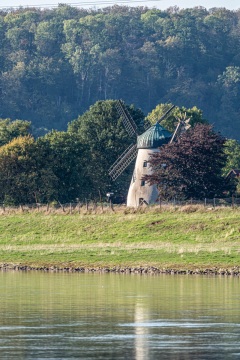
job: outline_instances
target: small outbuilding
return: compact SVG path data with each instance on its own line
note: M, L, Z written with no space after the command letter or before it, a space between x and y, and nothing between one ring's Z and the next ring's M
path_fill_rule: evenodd
M231 178L240 178L240 169L231 169L227 175L226 178L226 180L229 180Z

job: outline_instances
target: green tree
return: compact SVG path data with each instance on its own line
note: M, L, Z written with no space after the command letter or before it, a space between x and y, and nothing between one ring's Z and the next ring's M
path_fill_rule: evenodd
M31 127L31 123L27 121L19 120L12 121L9 119L0 119L0 146L2 146L8 143L14 139L20 136L25 136L29 135Z
M116 109L116 101L110 100L105 101L99 101L95 104L85 113L76 120L69 124L68 132L72 134L78 134L79 138L89 151L90 160L87 167L88 172L88 176L91 180L91 190L92 196L98 196L99 189L103 195L109 190L109 186L112 186L111 190L113 190L120 195L125 195L130 181L131 169L128 169L119 179L116 183L112 184L108 175L108 171L110 167L119 156L135 139L130 139L123 125L122 120L119 116ZM143 123L144 117L141 111L131 106L128 109L141 132L143 131Z
M226 163L223 169L223 175L225 176L233 169L240 169L240 145L238 141L236 140L230 139L226 141L225 146L225 153L227 157Z
M185 107L175 107L166 119L161 120L161 125L171 132L174 132L176 125L177 120L178 118L182 118L186 116L187 119L190 118L190 125L193 126L197 123L207 123L207 122L203 117L203 112L195 106L194 107L190 109L186 109ZM153 124L157 121L165 114L167 110L171 108L172 104L158 104L146 118L148 120Z
M220 106L217 111L217 115L220 119L221 128L222 128L227 137L235 137L238 141L240 138L239 132L240 128L238 121L236 121L240 115L240 106L238 101L240 94L240 67L232 66L228 66L223 74L218 76L217 85L218 83L218 90L220 97ZM234 127L235 131L235 135L233 136L231 135Z
M56 179L55 190L55 199L63 203L74 201L78 198L83 200L90 194L91 179L88 175L88 168L90 160L90 154L87 148L81 141L77 134L68 132L64 132L52 131L52 132L38 139L36 143L46 151L48 152L48 156L51 160L51 164L49 166ZM43 157L42 161L44 161Z
M55 198L56 194L56 188L57 180L54 174L51 170L52 159L50 158L46 148L39 146L31 136L20 136L0 148L0 197L3 202L14 205L38 202L46 202Z
M208 10L202 7L186 9L174 7L164 11L144 7L110 6L102 10L78 9L61 3L57 8L50 10L20 8L10 12L1 11L0 19L0 117L6 118L31 120L33 126L62 130L66 128L68 122L75 118L98 100L115 99L123 98L126 102L135 104L148 114L157 104L173 103L186 109L201 108L211 124L229 138L239 138L239 126L236 120L239 116L239 87L240 45L239 36L240 30L239 11L230 11L223 8L215 8Z

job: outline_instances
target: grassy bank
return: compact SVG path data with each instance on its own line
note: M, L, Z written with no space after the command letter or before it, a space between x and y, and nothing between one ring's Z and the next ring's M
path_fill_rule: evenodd
M112 210L108 210L103 213L94 210L77 212L66 210L31 211L23 210L2 211L0 215L0 264L19 264L34 267L55 266L59 268L70 267L148 267L184 269L209 268L232 268L240 265L240 209L224 208L209 209L197 206L187 206L185 207L160 209L156 207L147 209L131 210L125 208Z

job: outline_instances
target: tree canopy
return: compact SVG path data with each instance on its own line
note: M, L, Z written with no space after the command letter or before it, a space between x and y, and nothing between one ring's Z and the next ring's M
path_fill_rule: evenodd
M45 135L35 138L27 133L30 126L29 122L4 120L0 124L0 138L3 144L0 148L0 202L7 204L42 203L56 201L63 203L89 200L104 199L109 191L114 193L118 200L124 202L132 176L134 163L126 169L116 181L112 182L108 174L109 168L128 146L136 142L136 138L130 138L116 109L116 101L111 100L97 102L87 111L69 124L67 131L58 131L54 130ZM184 112L192 116L192 122L194 127L175 142L161 147L160 153L151 159L154 172L150 180L160 184L160 193L168 198L173 196L196 197L222 195L224 184L224 177L231 168L239 168L239 143L233 139L227 141L206 124L201 111L195 107ZM125 104L136 124L140 135L144 130L144 116L141 110ZM176 116L182 117L183 109L175 108L175 116L171 115L166 122L166 126L172 126ZM154 122L169 105L159 105L152 113Z
M137 140L130 138L123 125L122 120L116 110L116 100L97 101L87 112L70 123L67 131L53 131L36 139L29 135L18 137L19 131L16 131L16 137L11 141L0 147L0 201L10 204L57 201L64 203L79 200L102 198L106 196L106 192L113 191L124 201L132 173L131 166L116 183L112 183L108 173L109 168L130 143ZM126 105L140 131L143 131L144 116L141 110ZM10 124L13 129L19 129L19 125L28 125L28 123L16 121L11 123L6 121L2 124ZM4 139L6 143L8 138L6 134Z
M53 131L50 133L37 139L36 143L36 147L40 149L41 160L44 164L48 159L48 164L47 168L53 175L55 179L53 196L51 196L51 200L56 200L62 203L73 202L77 199L83 199L88 198L90 191L91 178L88 175L88 168L91 161L91 156L88 148L82 142L78 135L74 133Z
M190 109L186 109L185 107L180 107L176 106L169 114L168 116L161 121L161 125L169 131L173 133L176 127L176 123L177 119L179 119L186 118L186 119L190 118L190 125L193 126L197 123L207 123L207 120L203 118L203 112L195 106L194 107ZM147 115L146 119L150 121L153 124L157 121L165 114L167 110L171 108L173 104L158 104L152 111L152 112Z
M57 179L52 170L52 159L48 156L48 152L46 148L41 148L36 142L32 136L21 136L14 139L4 146L0 147L0 201L10 205L41 202L46 202L55 199L57 195L56 190Z
M240 169L240 145L238 141L234 140L227 140L225 144L225 153L227 156L227 160L225 165L223 169L223 175L225 176L233 169Z
M226 137L240 140L240 107L239 103L240 85L240 43L239 39L240 21L240 10L232 11L222 8L215 8L208 10L202 7L184 9L172 8L162 11L145 7L111 6L101 9L80 9L61 4L56 9L47 9L22 8L0 12L0 118L27 119L36 128L65 130L68 122L82 114L98 100L115 99L122 99L127 103L133 103L147 114L158 104L172 103L190 110L195 106L202 109L209 122Z
M125 129L121 119L116 109L116 101L110 100L97 102L86 112L76 120L70 123L67 130L71 134L77 134L81 142L87 147L90 158L87 168L87 173L90 180L90 193L94 194L98 194L99 190L104 194L110 190L117 192L119 196L126 196L128 185L126 186L130 181L133 169L131 167L121 176L117 182L112 183L108 173L109 168L120 155L131 143L136 142L136 139L131 139ZM144 119L144 115L140 109L137 109L132 106L126 106L140 131L143 132Z
M160 152L153 154L150 164L153 173L145 178L150 184L157 184L160 196L164 198L169 199L174 197L202 199L207 197L222 196L227 187L225 180L222 176L222 170L226 161L226 155L224 151L224 147L225 139L219 133L215 133L210 125L198 123L192 128L184 133L174 142L162 146Z
M31 123L27 121L19 120L12 121L9 119L0 119L0 146L4 145L8 143L17 137L22 136L26 136L30 134L31 128Z

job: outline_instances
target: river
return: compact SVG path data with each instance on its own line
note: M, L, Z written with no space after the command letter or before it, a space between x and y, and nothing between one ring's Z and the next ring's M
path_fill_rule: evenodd
M116 360L124 359L145 360L167 359L182 360L221 360L240 359L240 277L223 277L162 275L81 274L29 272L8 272L0 272L1 305L0 310L0 359L15 360L69 359Z

